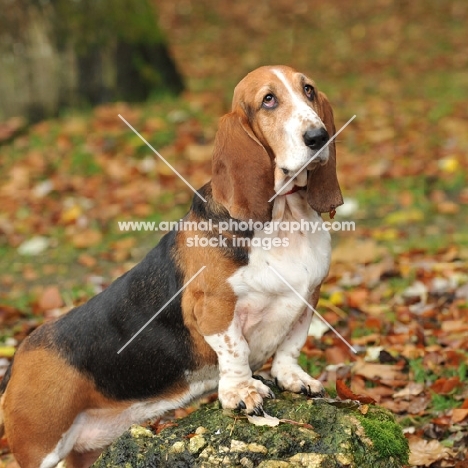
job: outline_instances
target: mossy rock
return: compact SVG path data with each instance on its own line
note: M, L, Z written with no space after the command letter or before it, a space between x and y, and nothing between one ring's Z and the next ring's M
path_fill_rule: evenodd
M274 427L253 425L240 413L224 411L217 402L203 407L186 417L177 421L177 427L167 427L156 436L150 429L134 426L104 452L93 466L97 468L190 468L239 467L280 468L296 467L325 468L351 467L358 468L398 468L408 463L408 444L392 414L385 409L375 406L363 407L357 402L326 399L308 399L303 396L276 392L278 399L265 401L264 410L268 415L293 422L283 422Z

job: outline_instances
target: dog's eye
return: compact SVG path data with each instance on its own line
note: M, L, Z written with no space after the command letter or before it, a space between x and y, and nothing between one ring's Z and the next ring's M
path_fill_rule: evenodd
M270 93L266 95L265 95L263 99L263 106L268 108L272 108L276 106L277 105L277 101L274 95Z
M313 100L315 95L314 90L314 88L310 85L305 85L304 88L303 88L306 95L309 100Z

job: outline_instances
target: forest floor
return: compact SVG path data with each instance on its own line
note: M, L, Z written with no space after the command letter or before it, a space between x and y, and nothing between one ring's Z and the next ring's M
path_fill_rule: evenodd
M464 468L468 442L468 52L466 41L467 2L365 2L258 1L254 3L207 0L203 1L158 2L159 14L175 60L186 81L187 90L180 98L153 99L143 104L112 103L91 109L64 112L60 117L35 124L11 139L17 120L0 123L2 174L0 185L0 377L4 372L19 342L37 326L82 303L134 265L161 238L162 232L121 232L117 221L171 221L180 219L188 209L193 192L118 118L120 113L196 188L210 179L212 145L219 117L229 110L233 87L250 70L264 64L288 64L311 76L333 104L337 129L356 114L356 119L341 133L337 142L338 175L346 201L334 220L355 222L354 232L332 232L334 250L330 274L322 289L318 312L358 350L356 355L329 330L317 326L303 350L301 364L322 381L332 395L340 378L354 393L368 395L395 414L410 440L412 466ZM0 465L15 468L5 439L0 441ZM175 417L182 416L194 408L177 410Z

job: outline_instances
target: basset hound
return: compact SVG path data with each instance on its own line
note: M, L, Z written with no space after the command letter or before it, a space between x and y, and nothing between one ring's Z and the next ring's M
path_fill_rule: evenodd
M322 223L321 213L332 211L343 202L335 168L335 143L328 141L335 132L332 107L310 78L286 66L264 66L248 74L235 88L231 111L220 120L214 146L211 181L199 190L186 217L191 229L169 231L138 265L113 282L107 289L55 321L42 325L22 342L0 386L1 401L0 426L4 426L11 450L22 468L52 468L64 460L66 468L88 468L102 451L132 424L151 419L216 389L223 407L261 414L263 398L273 397L270 388L252 375L272 356L271 373L280 388L314 397L323 394L322 384L308 375L296 362L306 339L312 315L298 295L315 307L321 285L329 270L331 250L329 232L324 229L294 231L251 229L252 223L307 221ZM219 223L229 221L244 222L248 230L237 227L220 233ZM197 236L201 239L224 239L223 245L189 243ZM253 242L241 245L234 241L241 236ZM200 222L213 222L209 230L199 228ZM270 238L270 248L260 241ZM278 238L287 242L273 242Z

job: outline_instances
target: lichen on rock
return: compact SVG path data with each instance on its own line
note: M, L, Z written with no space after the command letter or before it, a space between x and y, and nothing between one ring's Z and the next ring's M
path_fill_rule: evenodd
M291 467L326 468L350 467L359 468L400 468L408 462L408 444L392 414L383 408L371 406L363 413L358 402L327 399L312 399L276 390L278 399L265 400L264 411L282 421L275 427L252 425L243 414L222 410L218 402L203 407L177 422L177 426L164 429L157 435L148 430L131 429L106 450L95 464L94 468L192 468L236 467L255 468L287 468Z

